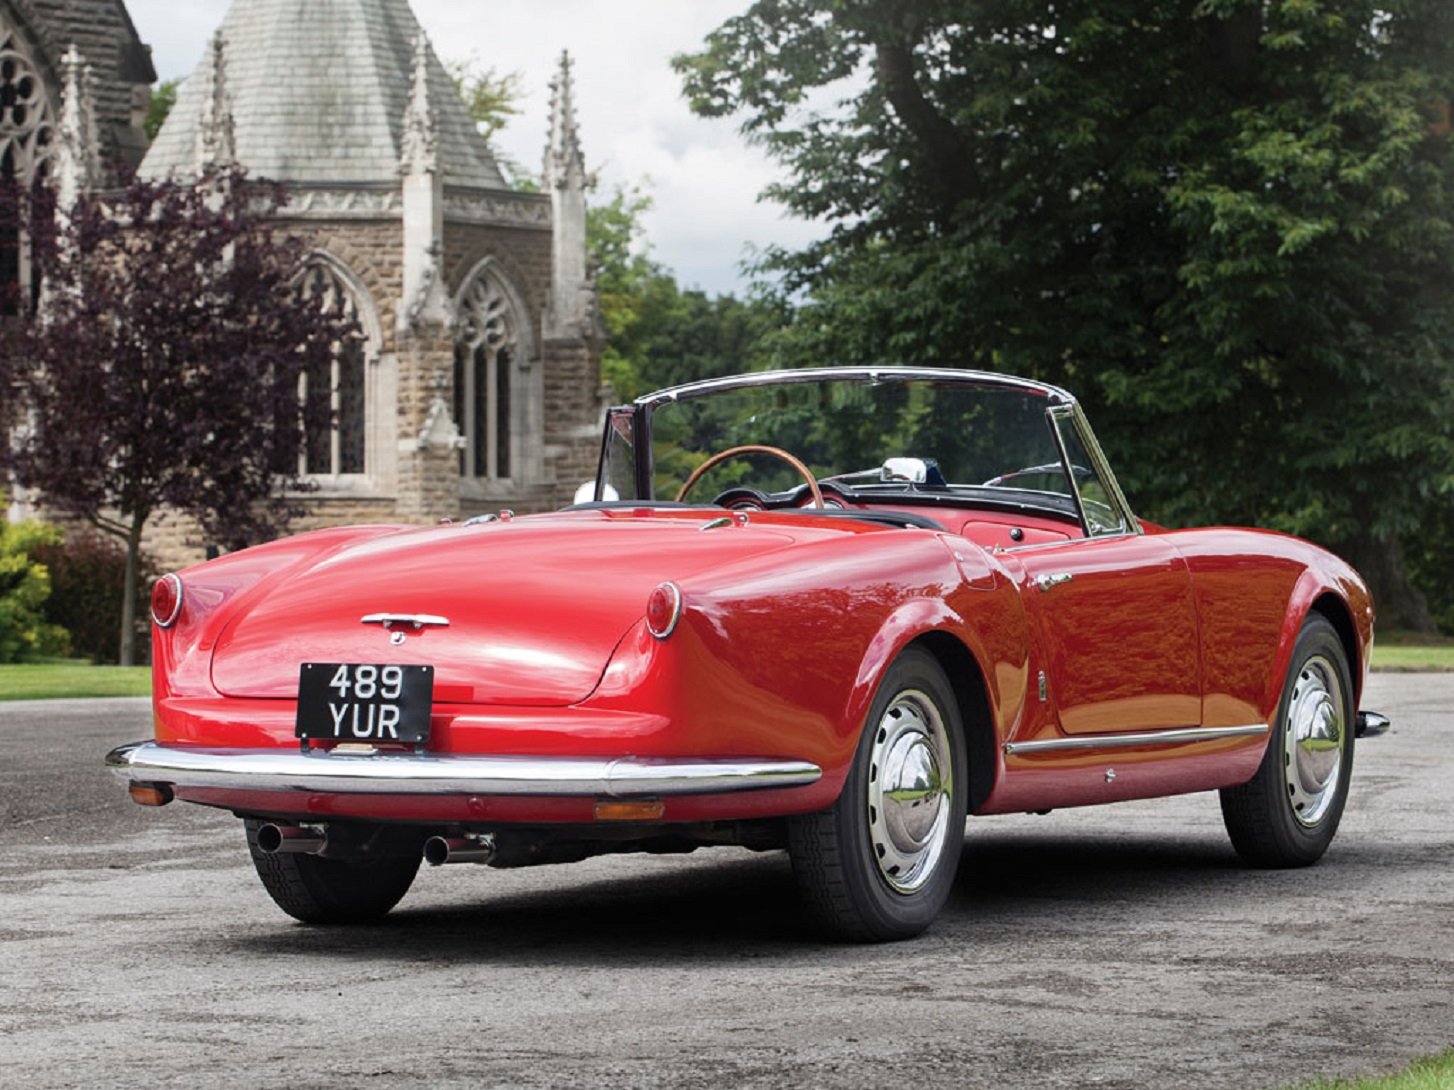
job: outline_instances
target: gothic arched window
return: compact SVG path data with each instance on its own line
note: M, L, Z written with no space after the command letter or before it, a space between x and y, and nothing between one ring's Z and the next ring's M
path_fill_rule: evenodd
M0 14L0 315L19 313L32 288L29 246L23 224L26 201L34 184L44 177L53 134L51 111L43 82L23 41Z
M512 476L512 398L517 394L515 378L521 350L518 319L506 290L495 271L487 267L462 291L459 303L459 334L455 348L454 401L455 418L466 442L461 452L461 473L464 478L505 479Z
M323 403L331 412L334 426L328 431L307 434L300 469L302 473L316 475L364 474L365 470L366 428L367 344L362 330L335 345L329 363L312 367L302 376L300 398L311 407ZM360 317L358 299L333 264L316 258L307 262L298 284L301 296L317 302L326 313L344 316L358 322Z

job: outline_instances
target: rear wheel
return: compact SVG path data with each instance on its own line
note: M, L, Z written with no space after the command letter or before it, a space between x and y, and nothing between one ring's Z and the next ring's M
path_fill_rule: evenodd
M1298 638L1264 758L1255 776L1247 784L1220 792L1224 820L1235 849L1245 862L1258 867L1281 868L1310 865L1322 857L1335 835L1346 802L1353 761L1354 731L1354 697L1347 657L1336 631L1327 619L1315 613L1308 618Z
M329 859L317 855L263 852L258 843L258 831L267 823L253 819L244 819L249 852L263 886L282 910L301 921L313 924L348 924L374 921L386 915L408 891L420 865L421 853L383 855L377 858L356 859Z
M911 937L925 930L947 899L958 866L966 814L968 781L961 718L948 678L931 654L911 647L891 665L876 693L843 792L830 810L790 820L789 843L794 873L807 907L826 931L835 937L858 941L885 941Z

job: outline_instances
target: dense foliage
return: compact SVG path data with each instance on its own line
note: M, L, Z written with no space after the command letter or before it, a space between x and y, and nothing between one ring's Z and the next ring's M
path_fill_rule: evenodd
M133 661L133 613L141 532L152 514L164 508L193 516L208 541L231 549L272 536L299 510L297 494L309 487L299 472L303 436L330 428L330 409L321 398L299 407L299 376L307 370L328 373L337 343L358 333L350 321L301 298L296 282L301 244L274 234L266 222L284 197L276 186L251 183L236 170L191 185L135 179L121 192L80 200L41 253L46 295L42 319L10 330L4 352L30 422L7 458L19 484L38 490L41 504L77 517L125 542L129 560L120 631L121 662Z
M66 630L47 621L43 609L51 590L50 577L46 567L35 555L39 549L59 541L60 533L34 522L9 523L0 518L0 663L22 662L65 653L68 647Z
M742 300L730 295L710 297L700 290L681 287L672 272L654 259L644 237L643 217L652 203L641 186L616 189L609 200L599 202L588 208L587 243L596 270L601 312L608 336L601 368L622 401L662 387L771 365L770 335L785 325L787 309L781 302L763 299Z
M126 550L116 538L85 527L36 546L31 551L32 558L44 565L49 575L50 593L43 606L44 618L69 632L71 653L99 664L117 662L120 655L120 634L127 565ZM143 553L133 599L134 629L137 641L135 658L144 660L149 621L147 611L150 581L158 574Z
M1294 530L1343 550L1373 581L1385 623L1425 624L1429 617L1404 581L1399 547L1454 484L1454 154L1448 104L1454 81L1454 7L1443 0L1089 0L761 0L711 34L702 53L676 60L697 111L733 116L788 172L771 195L799 214L831 222L832 234L807 250L768 255L788 294L803 300L784 352L801 361L944 361L1016 372L1066 383L1086 401L1138 510L1172 524L1232 521Z

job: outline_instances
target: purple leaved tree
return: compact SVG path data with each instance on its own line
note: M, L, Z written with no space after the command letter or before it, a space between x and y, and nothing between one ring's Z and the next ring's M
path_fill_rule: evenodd
M71 514L125 541L128 557L119 660L128 665L135 659L135 594L141 537L148 519L165 509L196 518L208 542L232 549L276 535L298 513L300 495L311 488L300 472L305 433L332 426L326 398L300 405L300 374L329 372L329 360L357 330L352 322L305 299L297 284L302 243L272 231L268 220L285 198L280 188L232 171L210 174L196 184L131 179L124 190L81 199L49 239L36 246L45 284L38 317L10 333L9 368L23 426L7 457L18 483L35 490L42 505Z

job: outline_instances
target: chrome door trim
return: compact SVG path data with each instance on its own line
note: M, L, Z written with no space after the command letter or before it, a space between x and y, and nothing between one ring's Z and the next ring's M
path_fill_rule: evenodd
M1220 739L1266 735L1270 730L1266 723L1242 726L1202 728L1190 728L1117 734L1105 734L1004 743L1003 750L1007 755L1028 754L1057 751L1089 750L1189 744Z

